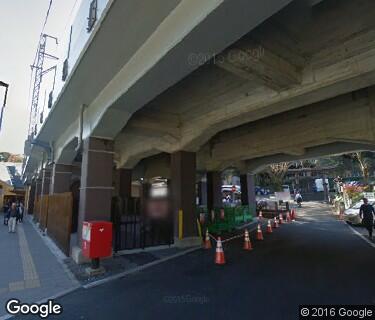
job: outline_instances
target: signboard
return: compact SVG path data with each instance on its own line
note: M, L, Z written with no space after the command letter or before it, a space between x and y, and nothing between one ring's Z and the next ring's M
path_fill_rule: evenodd
M83 225L82 234L82 239L86 241L91 241L91 229L90 225L86 224Z

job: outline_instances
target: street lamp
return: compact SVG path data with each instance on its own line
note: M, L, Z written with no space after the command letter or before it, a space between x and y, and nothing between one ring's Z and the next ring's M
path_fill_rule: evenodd
M0 81L0 85L1 87L5 87L5 91L3 103L0 114L0 131L1 131L3 116L4 111L6 103L7 97L8 92L9 84L6 83L2 81Z

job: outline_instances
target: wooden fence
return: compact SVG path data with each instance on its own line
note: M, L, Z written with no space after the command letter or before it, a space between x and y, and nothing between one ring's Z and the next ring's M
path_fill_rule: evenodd
M34 207L34 214L35 220L39 222L40 228L44 231L46 228L48 234L54 241L59 248L68 256L70 252L70 240L72 221L73 198L71 192L64 193L49 195L45 195L40 198L36 199Z
M38 222L40 219L39 212L40 214L40 196L37 196L34 202L33 215L34 213L34 220Z
M39 226L43 231L47 228L48 214L49 195L44 195L40 197L39 222Z

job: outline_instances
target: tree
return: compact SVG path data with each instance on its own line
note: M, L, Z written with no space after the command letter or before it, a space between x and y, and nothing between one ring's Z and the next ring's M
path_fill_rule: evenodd
M0 162L7 162L9 158L11 155L10 153L6 152L0 152Z
M19 163L23 162L23 157L21 155L11 154L8 159L8 160L6 161L15 163Z
M274 164L269 165L266 169L266 172L269 178L269 182L271 187L276 191L282 191L282 187L284 179L285 176L289 168L292 164L291 162L283 162Z
M372 163L371 158L367 157L367 156L365 152L357 152L355 153L354 154L354 158L357 160L362 173L363 179L366 184L368 183L369 177L370 167Z
M233 179L235 176L239 176L239 170L235 168L227 168L227 169L223 171L222 176L224 184L231 184L233 183Z

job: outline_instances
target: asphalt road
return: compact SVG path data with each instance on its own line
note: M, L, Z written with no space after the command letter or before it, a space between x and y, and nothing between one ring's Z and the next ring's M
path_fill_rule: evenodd
M303 304L375 304L375 261L374 248L357 236L352 233L345 223L334 220L321 205L306 203L303 217L300 211L300 217L297 222L283 226L270 235L265 235L264 242L256 242L252 233L251 238L255 248L252 252L243 252L242 247L242 239L225 244L224 248L227 265L217 267L214 263L214 250L208 251L200 250L176 259L91 289L80 289L57 300L63 305L64 311L58 319L242 319L298 319L298 305Z

